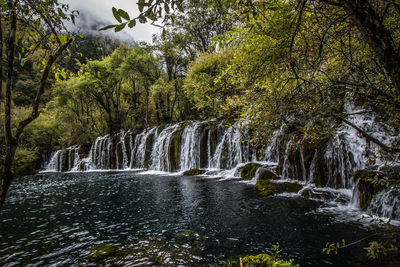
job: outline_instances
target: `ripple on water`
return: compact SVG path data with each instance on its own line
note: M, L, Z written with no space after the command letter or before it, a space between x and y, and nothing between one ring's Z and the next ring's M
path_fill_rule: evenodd
M363 248L367 245L363 242L337 257L322 255L321 250L327 242L336 242L338 238L353 239L366 234L366 230L358 225L347 221L337 221L335 214L319 211L325 206L319 202L284 195L276 197L265 197L257 195L252 185L238 183L234 180L221 182L210 179L195 179L173 175L161 175L137 174L130 172L109 173L93 172L92 173L44 174L17 179L10 191L10 195L1 214L0 235L0 266L39 266L48 265L61 266L78 265L84 261L89 248L96 244L109 243L119 246L127 253L121 261L125 263L130 259L131 264L155 263L146 251L151 250L168 265L213 264L222 264L226 258L239 254L259 253L277 243L281 244L283 255L294 258L300 265L311 266L323 266L329 263L336 266L366 266ZM194 244L178 244L176 234L190 229L202 236L207 236L207 240L198 253L193 252Z

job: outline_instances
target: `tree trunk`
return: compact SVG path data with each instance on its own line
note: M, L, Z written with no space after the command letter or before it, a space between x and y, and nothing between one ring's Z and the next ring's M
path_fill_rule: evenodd
M32 110L29 116L23 120L19 122L14 135L13 135L11 126L12 114L11 112L12 92L15 85L15 72L14 68L15 58L16 44L17 16L16 12L15 1L11 0L7 2L10 12L10 28L7 40L7 81L6 85L4 121L5 139L5 146L6 152L2 175L0 190L0 210L4 202L13 177L13 173L12 168L14 161L15 152L18 145L18 141L26 126L39 116L39 107L41 100L41 98L47 85L47 80L53 66L58 57L61 55L72 42L74 38L71 38L57 49L55 53L50 55L46 66L42 73L39 87L34 101L32 104Z
M14 177L14 175L12 169L15 153L17 146L16 142L15 144L13 141L10 145L7 145L7 149L5 157L2 176L3 176L2 182L0 188L0 211L5 201L8 190Z
M339 3L341 3L345 10L350 16L353 22L358 28L365 40L374 52L378 61L387 73L391 80L389 81L399 94L400 92L400 56L393 41L392 35L381 22L381 18L374 8L368 0L340 0Z
M15 49L15 45L17 22L17 17L13 1L8 1L8 4L10 12L10 29L7 41L8 54L7 55L7 70L8 68L5 101L5 118L4 122L5 138L6 156L4 162L1 185L0 188L0 210L4 202L10 185L13 179L12 165L14 160L15 151L18 143L14 138L12 134L11 123L11 93L13 88L14 82L14 69Z

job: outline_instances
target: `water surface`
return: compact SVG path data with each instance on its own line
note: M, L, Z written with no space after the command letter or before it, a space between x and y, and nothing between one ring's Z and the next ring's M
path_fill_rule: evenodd
M234 181L222 181L200 178L176 176L147 175L130 172L94 172L90 173L48 173L18 178L12 186L8 198L0 215L0 266L35 265L76 266L82 262L89 247L104 242L125 246L133 243L142 238L151 238L177 244L176 234L186 230L192 230L200 235L209 237L200 256L200 262L207 265L222 265L227 258L237 255L260 253L279 242L283 257L292 258L303 266L375 266L374 262L367 262L363 248L367 244L362 242L341 252L339 256L323 254L322 249L326 243L340 241L343 237L349 243L369 234L355 222L338 222L333 215L316 212L324 203L296 197L264 197L257 194L252 186Z

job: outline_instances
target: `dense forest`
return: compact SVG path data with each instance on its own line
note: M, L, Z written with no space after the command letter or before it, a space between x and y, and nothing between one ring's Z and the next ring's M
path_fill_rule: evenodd
M229 126L241 121L250 131L250 146L265 150L274 134L282 128L290 132L291 147L314 151L332 137L340 124L345 124L379 147L383 154L399 153L400 139L388 145L348 120L349 112L343 107L350 102L368 112L374 112L376 120L395 132L400 131L400 2L393 0L203 0L138 0L140 14L130 17L131 10L113 9L115 24L104 27L103 31L125 31L140 23L162 21L162 33L154 36L152 44L141 42L129 45L102 35L93 36L69 32L65 25L66 20L73 23L78 13L59 1L3 0L1 4L0 45L1 64L0 107L0 167L2 171L1 206L14 175L32 174L43 168L53 151L79 144L87 154L97 137L130 129L142 130L149 127L191 120L218 120Z
M18 173L31 172L40 168L41 157L59 148L75 144L91 145L95 137L123 129L144 127L192 119L224 118L229 122L245 119L254 133L254 140L259 145L266 145L273 132L285 124L290 124L296 130L296 143L314 143L329 136L338 124L347 119L342 104L350 100L377 113L380 120L397 129L399 125L399 4L393 1L355 1L354 6L348 1L235 1L215 2L199 1L165 2L168 13L162 14L158 9L163 1L141 3L147 8L137 19L127 20L122 9L116 19L128 21L113 27L129 25L163 16L166 25L160 36L155 36L153 45L142 43L130 47L106 37L96 36L76 36L60 26L65 15L59 16L60 32L51 32L48 25L40 24L40 17L28 28L23 24L39 10L18 11L15 46L14 73L11 96L12 103L11 126L15 131L19 122L27 117L39 87L44 54L53 49L55 34L75 39L52 68L58 71L50 76L39 104L40 116L21 133L15 157L14 171ZM10 15L4 2L2 15L3 81L7 76L6 48L10 30ZM50 38L44 45L31 37L33 30ZM40 9L55 12L60 5L56 0ZM3 140L5 135L3 126L1 132ZM6 142L2 142L3 156ZM26 1L27 7L33 3ZM390 152L391 147L383 147Z

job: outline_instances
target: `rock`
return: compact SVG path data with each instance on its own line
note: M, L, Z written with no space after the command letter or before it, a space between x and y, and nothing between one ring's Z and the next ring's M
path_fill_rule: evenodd
M297 193L303 188L301 184L295 183L285 182L280 184L282 188L283 192L292 193Z
M262 195L266 196L273 195L279 193L279 192L277 184L274 183L269 180L259 180L261 181L257 181L256 186L255 186L257 191Z
M106 244L100 244L93 246L90 248L88 253L85 257L91 261L95 261L98 262L103 260L109 257L115 256L117 251L118 247L108 243L104 243Z
M358 181L357 185L357 189L359 193L359 205L362 210L366 210L368 207L374 195L375 195L384 189L386 185L385 178L388 179L387 174L379 171L371 170L359 170L354 173L353 180Z
M257 163L248 163L242 168L241 173L241 177L244 179L250 180L251 179L254 177L257 170L261 165Z
M343 203L343 204L348 203L349 199L344 195L336 192L321 190L319 190L315 188L306 188L301 192L301 196L307 199L321 200L328 201L333 201Z
M184 176L195 176L203 174L207 171L203 170L200 169L195 168L193 169L188 170L183 173Z
M276 183L272 182L269 178L269 180L261 180L257 181L256 185L256 189L261 195L268 196L280 193L288 192L289 193L295 193L299 192L302 188L301 184L287 182L281 183Z
M272 179L275 180L280 178L276 175L276 174L271 171L266 169L262 169L259 173L258 181L259 180L268 180Z
M187 230L176 234L176 238L178 242L182 244L183 243L190 243L196 241L198 239L199 235L195 233L195 232L191 230Z
M169 167L169 171L173 172L178 170L180 165L180 154L181 148L180 150L181 144L182 134L183 128L181 128L181 130L174 133L170 140L170 142L168 148L169 162L170 166Z

